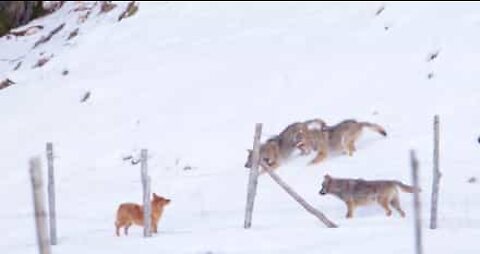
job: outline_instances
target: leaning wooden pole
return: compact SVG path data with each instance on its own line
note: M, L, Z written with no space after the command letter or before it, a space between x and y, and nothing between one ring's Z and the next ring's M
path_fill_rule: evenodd
M266 170L266 171L273 180L278 184L307 211L312 214L316 217L329 228L336 228L338 227L335 223L330 220L321 212L309 204L297 193L279 177L276 173L271 170Z
M260 140L262 129L262 124L257 122L255 129L254 141L252 155L252 166L250 170L248 185L247 190L247 199L245 212L244 227L246 229L250 228L252 223L253 210L257 187L258 181L259 169L258 171L259 163Z
M432 189L430 219L430 229L437 229L438 205L441 173L439 169L439 131L440 133L439 126L439 116L435 114L434 121L434 141L433 164L433 178Z

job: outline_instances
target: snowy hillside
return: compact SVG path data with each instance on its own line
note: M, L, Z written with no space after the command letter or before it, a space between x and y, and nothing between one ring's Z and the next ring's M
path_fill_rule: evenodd
M340 177L372 179L395 179L411 184L408 150L415 149L419 158L422 190L425 253L480 253L480 183L467 183L470 177L480 178L480 145L477 140L480 134L480 3L236 3L140 2L137 14L118 22L118 17L129 3L121 3L109 13L99 14L99 4L68 2L59 11L24 26L42 25L43 29L30 36L0 38L0 82L8 78L16 83L0 91L0 198L3 203L0 210L0 253L17 254L37 253L28 165L28 158L39 155L44 159L45 142L54 142L55 156L59 245L53 247L53 253L295 253L414 253L412 194L401 193L401 202L407 217L386 217L380 206L358 207L355 219L345 219L345 204L334 196L318 196L324 174ZM306 166L309 158L296 158L278 170L278 174L307 200L340 226L330 230L305 211L266 175L260 178L251 230L242 229L248 172L244 165L248 149L252 147L255 122L263 123L263 140L279 132L289 124L317 117L332 125L349 118L378 123L386 128L388 138L366 130L353 157L336 156L316 166ZM142 202L140 167L122 159L129 155L137 157L141 148L148 148L152 191L171 199L159 224L159 234L144 240L141 227L132 227L129 236L116 237L114 225L116 209L121 202ZM439 113L441 122L441 170L443 174L439 205L439 230L428 230L432 176L433 117ZM48 41L33 48L36 42L64 23L63 27ZM33 68L42 57L50 59L42 67ZM78 35L68 39L77 28Z

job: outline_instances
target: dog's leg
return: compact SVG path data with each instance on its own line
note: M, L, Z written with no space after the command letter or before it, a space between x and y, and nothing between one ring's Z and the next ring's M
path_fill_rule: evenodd
M117 222L116 225L116 235L119 236L120 236L120 235L119 231L121 227L120 226Z
M129 223L125 225L124 232L125 235L128 235L128 231L129 227L133 224L131 223Z
M153 233L158 233L157 228L157 223L153 222L152 223L152 229Z

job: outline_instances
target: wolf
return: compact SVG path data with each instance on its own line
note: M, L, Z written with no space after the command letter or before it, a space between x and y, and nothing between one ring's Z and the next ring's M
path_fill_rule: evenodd
M300 149L301 154L304 155L310 153L311 146L309 143L310 141L308 137L309 133L309 125L315 124L316 119L311 121L301 122L296 122L289 125L283 130L282 130L278 136L280 140L280 151L283 158L289 158L296 149Z
M327 158L328 154L329 146L329 133L324 130L327 125L323 120L319 119L314 119L303 122L306 124L307 132L303 139L297 143L297 147L302 151L302 155L307 155L314 150L317 153L314 159L309 163L310 165L318 163L322 161Z
M339 151L352 156L356 150L355 143L360 136L364 128L370 129L386 137L387 133L384 128L377 124L366 122L359 122L350 118L349 120L345 120L333 126L327 126L323 128L323 131L327 133L329 150L332 151Z
M313 160L309 163L311 165L319 163L326 159L329 153L336 152L342 152L351 156L356 151L355 142L361 134L364 127L370 128L384 136L388 135L387 134L383 127L376 124L365 122L359 122L355 120L345 120L333 126L327 126L323 120L319 119L314 119L304 122L307 126L307 133L304 139L298 142L299 149L306 152L302 154L309 154L310 152L315 151L316 155Z
M116 235L120 237L120 229L124 226L124 234L128 236L128 231L129 227L133 224L141 226L145 225L144 224L144 219L143 206L137 204L131 203L123 203L119 205L117 211L115 224L116 228ZM164 207L169 204L170 204L171 200L157 195L158 194L153 193L153 198L151 202L151 221L152 231L157 234L157 226L159 221L162 216Z
M385 211L387 216L392 216L392 211L389 206L394 208L402 217L405 217L405 213L401 208L399 199L398 188L403 191L409 193L419 192L420 190L413 187L394 180L380 180L370 181L359 179L333 178L327 174L324 177L322 188L319 192L320 195L332 194L346 203L347 207L346 218L352 218L354 213L354 209L358 206L368 205L376 201Z
M260 145L259 152L259 161L260 171L262 172L265 170L274 170L280 166L284 159L281 157L280 146L281 141L279 136L275 136L268 139L265 143ZM247 168L251 168L253 164L253 151L250 149L247 150L248 154L247 161L244 166Z
M296 122L289 125L277 135L270 138L263 144L260 147L259 164L263 171L264 170L276 169L283 163L290 158L296 150L300 150L300 154L303 155L309 154L315 146L314 139L310 137L311 134L309 128L314 128L311 126L316 126L321 129L326 124L320 119L315 119L304 122ZM253 163L253 156L252 150L248 149L248 156L245 165L246 168L251 168Z

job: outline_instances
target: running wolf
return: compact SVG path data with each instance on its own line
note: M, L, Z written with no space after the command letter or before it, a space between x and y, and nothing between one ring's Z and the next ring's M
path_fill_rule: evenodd
M388 135L381 125L365 122L359 122L355 120L345 120L333 126L327 126L324 121L318 119L314 119L305 122L307 130L307 134L297 144L300 150L304 152L304 154L309 154L312 150L317 153L315 158L309 164L315 164L320 162L327 158L328 154L336 151L345 153L351 156L356 151L355 142L359 137L364 127L370 128L384 136Z
M278 168L283 160L281 156L280 147L280 136L274 136L266 141L265 143L260 145L259 156L259 164L261 171L266 170L272 170ZM253 164L253 152L251 149L247 149L248 153L247 161L244 166L247 168L251 168Z
M385 210L387 216L391 216L392 212L390 206L394 208L403 217L405 217L405 212L401 209L398 191L397 187L404 192L413 193L417 191L414 187L404 184L399 181L385 180L380 180L370 181L359 179L334 178L328 175L324 175L324 180L322 184L322 188L319 192L320 195L332 194L346 203L347 207L346 218L352 218L354 213L354 209L359 206L364 206L376 202Z
M355 143L360 136L364 127L368 128L384 136L388 136L384 128L377 124L366 122L359 122L355 120L349 119L351 120L345 120L333 126L324 128L324 131L328 133L329 146L329 150L334 151L339 151L347 154L351 157L356 150Z
M314 138L310 137L311 135L309 128L313 128L310 126L320 126L315 128L322 129L325 124L321 119L315 119L304 122L295 122L286 127L280 134L268 139L265 143L260 146L260 160L259 164L263 170L276 169L284 162L290 158L294 152L298 149L302 155L309 154L314 147L316 147L314 143ZM251 168L253 161L252 150L248 150L247 162L245 164L245 168Z

